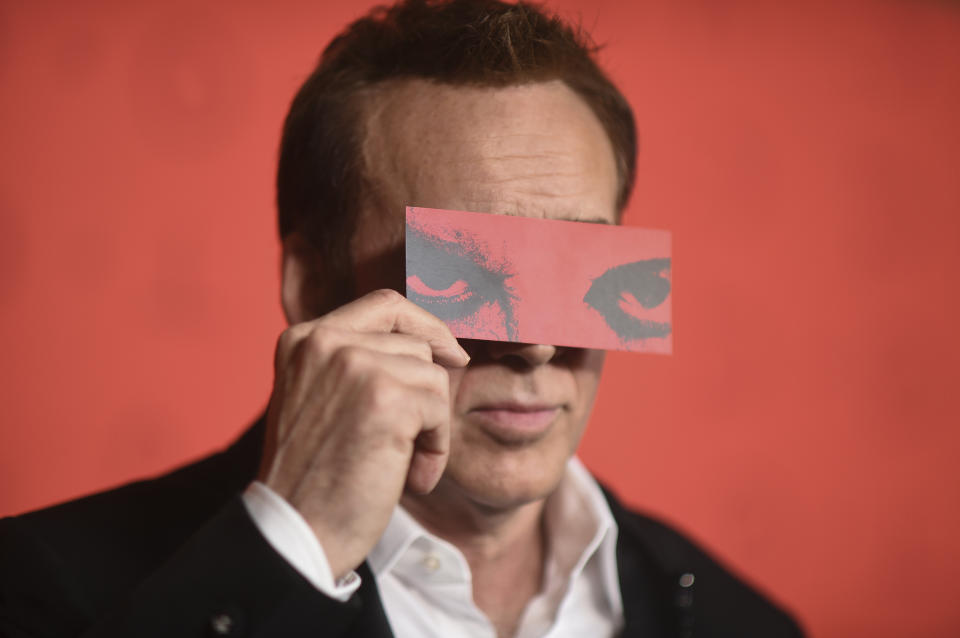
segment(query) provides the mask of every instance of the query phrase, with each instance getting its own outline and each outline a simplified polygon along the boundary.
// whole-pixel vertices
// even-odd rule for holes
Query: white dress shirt
[[[623,610],[619,587],[615,552],[617,527],[600,488],[576,457],[570,460],[559,487],[546,501],[544,511],[547,542],[542,590],[528,603],[518,627],[516,638],[550,637],[559,638],[614,636],[623,626]],[[494,626],[474,602],[470,568],[462,553],[453,545],[425,530],[403,507],[397,506],[385,531],[367,558],[377,583],[386,614],[396,638],[447,638],[454,635],[472,638],[497,638]],[[322,546],[298,511],[262,483],[253,482],[242,496],[254,522],[273,547],[317,588],[336,599],[347,600],[361,584],[355,572],[335,583]]]

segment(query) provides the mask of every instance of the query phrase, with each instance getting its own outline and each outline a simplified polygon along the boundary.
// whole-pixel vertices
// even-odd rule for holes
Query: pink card
[[[406,297],[445,321],[456,337],[668,354],[672,352],[670,235],[668,231],[468,212],[409,207],[406,211]]]

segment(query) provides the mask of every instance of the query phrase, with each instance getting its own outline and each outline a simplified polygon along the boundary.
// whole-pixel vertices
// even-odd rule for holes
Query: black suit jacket
[[[359,569],[362,587],[346,604],[324,596],[296,571],[262,538],[243,505],[239,495],[255,474],[260,458],[264,424],[260,421],[227,450],[156,479],[143,481],[43,510],[0,521],[0,636],[7,638],[83,637],[87,638],[236,636],[320,638],[338,636],[385,637],[392,636],[374,579],[365,563]],[[679,533],[646,516],[627,511],[607,492],[609,503],[619,527],[617,557],[626,624],[623,635],[646,638],[675,637],[790,637],[803,635],[794,620],[733,575]]]

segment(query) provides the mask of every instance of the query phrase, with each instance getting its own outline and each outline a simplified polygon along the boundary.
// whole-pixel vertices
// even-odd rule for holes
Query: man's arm
[[[91,600],[97,592],[84,590],[97,585],[97,578],[65,572],[66,560],[34,534],[29,525],[17,519],[7,519],[0,524],[0,636],[15,638],[78,636],[90,637],[243,635],[247,636],[316,635],[316,627],[324,627],[333,637],[346,631],[363,608],[359,598],[346,604],[323,595],[270,547],[255,528],[239,498],[235,498],[216,514],[156,571],[103,612]]]
[[[379,538],[405,485],[420,492],[431,488],[445,468],[449,425],[448,380],[443,365],[463,365],[468,359],[443,323],[391,291],[376,291],[322,318],[290,327],[278,341],[275,385],[268,414],[268,432],[261,479],[300,513],[320,541],[336,577],[358,567]],[[184,542],[178,540],[159,563],[130,580],[129,595],[110,603],[109,611],[88,601],[90,565],[76,574],[53,546],[75,546],[71,543],[46,543],[24,518],[0,522],[0,636],[40,636],[217,635],[216,630],[244,625],[243,635],[296,635],[294,628],[321,627],[331,636],[354,623],[362,606],[364,623],[383,616],[372,580],[346,603],[325,596],[279,555],[262,536],[238,496]],[[120,561],[140,543],[148,544],[146,524],[115,535],[123,547],[105,548],[103,556]],[[100,512],[106,527],[114,525],[110,515]],[[164,520],[152,522],[163,537]],[[191,530],[220,505],[208,509]]]

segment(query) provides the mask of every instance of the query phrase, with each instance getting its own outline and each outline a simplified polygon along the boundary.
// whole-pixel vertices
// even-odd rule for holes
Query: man
[[[290,325],[277,342],[275,385],[266,417],[229,450],[166,476],[2,522],[0,535],[0,632],[5,636],[492,636],[799,636],[794,622],[672,530],[620,507],[572,457],[589,417],[604,353],[552,345],[456,340],[442,322],[394,292],[403,288],[403,209],[409,205],[616,224],[629,195],[635,161],[633,119],[625,100],[596,67],[580,35],[529,6],[510,6],[494,0],[407,3],[371,14],[334,40],[294,101],[284,129],[278,177],[278,204],[283,245],[282,303]]]

